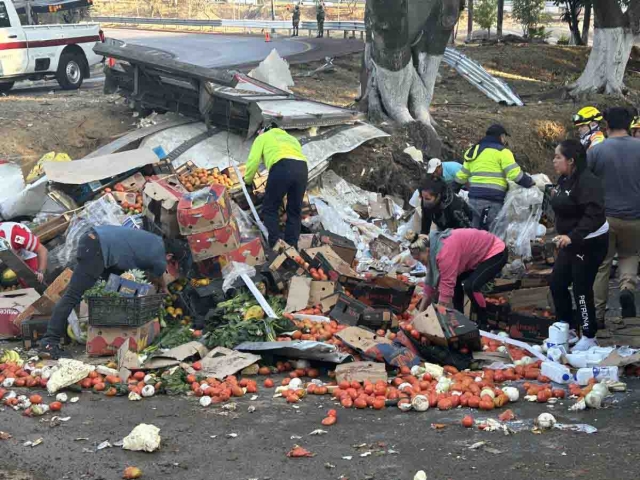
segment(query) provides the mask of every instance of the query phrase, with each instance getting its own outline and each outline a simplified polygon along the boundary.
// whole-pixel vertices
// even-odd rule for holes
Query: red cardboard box
[[[230,252],[240,247],[241,243],[240,233],[236,221],[232,219],[225,227],[209,231],[188,236],[187,240],[191,250],[194,262],[198,262],[210,258],[219,256]]]
[[[232,216],[231,203],[228,189],[222,185],[214,184],[209,187],[183,196],[179,202],[177,212],[177,218],[180,231],[182,235],[191,235],[225,227],[229,222]]]
[[[124,342],[129,342],[129,350],[139,352],[143,350],[151,344],[160,331],[160,325],[159,320],[155,319],[139,327],[119,326],[89,326],[87,334],[86,351],[89,356],[111,356],[115,355]]]
[[[220,266],[223,268],[229,263],[233,261],[247,264],[253,266],[264,264],[266,260],[262,243],[260,238],[256,238],[249,241],[243,242],[240,247],[219,257]]]

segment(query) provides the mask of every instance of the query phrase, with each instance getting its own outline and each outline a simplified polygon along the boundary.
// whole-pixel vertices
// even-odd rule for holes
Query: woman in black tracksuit
[[[552,191],[551,205],[556,217],[556,229],[558,236],[554,239],[559,249],[550,284],[558,321],[568,322],[572,319],[573,309],[569,286],[573,285],[573,294],[582,327],[582,337],[572,351],[583,351],[597,345],[595,338],[597,330],[594,301],[593,286],[598,269],[607,254],[609,230],[604,211],[604,191],[600,180],[587,168],[586,151],[577,140],[565,140],[557,146],[553,162],[555,170],[560,176],[558,184]]]
[[[436,224],[438,230],[442,231],[448,229],[471,228],[472,211],[468,204],[460,197],[456,195],[441,177],[429,177],[425,182],[421,189],[422,215],[421,233],[427,235],[430,233],[432,223]]]

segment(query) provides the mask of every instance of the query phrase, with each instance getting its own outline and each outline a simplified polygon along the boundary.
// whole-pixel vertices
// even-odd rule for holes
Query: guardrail
[[[127,25],[148,25],[171,26],[195,26],[216,28],[229,28],[291,30],[292,26],[291,21],[249,20],[207,19],[154,18],[136,17],[127,17],[93,16],[92,19],[99,22],[104,23]],[[354,31],[364,32],[366,29],[364,22],[356,21],[326,21],[324,24],[324,31],[343,31],[345,32]],[[302,30],[317,30],[317,22],[313,21],[301,21],[299,27]]]

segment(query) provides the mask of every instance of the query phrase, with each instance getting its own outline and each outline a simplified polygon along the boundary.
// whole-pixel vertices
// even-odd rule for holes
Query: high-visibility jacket
[[[273,128],[258,136],[253,143],[246,165],[244,180],[246,184],[251,184],[257,172],[262,159],[268,171],[278,162],[283,159],[290,159],[303,161],[307,161],[307,157],[303,154],[301,145],[297,139],[283,130],[278,128]]]
[[[508,149],[495,137],[486,137],[465,152],[463,166],[456,176],[456,182],[463,185],[469,182],[469,197],[502,202],[508,189],[508,179],[526,188],[531,187],[534,183],[530,176],[526,174],[516,162],[512,152]]]
[[[589,134],[580,140],[584,147],[588,150],[594,146],[598,144],[603,142],[606,138],[603,132],[599,130]]]

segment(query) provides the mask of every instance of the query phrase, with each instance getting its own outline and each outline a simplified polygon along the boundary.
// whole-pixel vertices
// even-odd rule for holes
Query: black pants
[[[299,21],[294,21],[293,24],[293,32],[292,36],[298,36],[299,34]]]
[[[464,299],[465,293],[477,309],[479,323],[483,323],[484,319],[485,309],[479,305],[473,293],[480,292],[483,286],[495,278],[506,264],[508,259],[508,252],[506,247],[502,252],[491,257],[481,263],[472,271],[463,273],[458,277],[454,293],[453,304],[455,309],[461,312],[464,312]]]
[[[324,20],[319,20],[317,21],[318,29],[318,37],[323,37],[324,35]]]
[[[97,282],[105,270],[104,260],[99,240],[96,234],[91,230],[79,240],[77,255],[77,265],[65,292],[63,296],[55,306],[48,324],[47,332],[41,341],[41,345],[58,345],[67,327],[67,320],[73,309],[80,304],[83,294]]]
[[[290,245],[296,247],[300,236],[302,205],[307,186],[308,176],[307,162],[293,159],[281,159],[269,171],[265,195],[262,206],[262,214],[264,223],[269,235],[268,241],[271,248],[282,236],[279,227],[279,209],[286,194],[287,204],[286,213],[287,217],[284,236],[284,240]]]
[[[594,338],[597,331],[593,286],[600,265],[604,260],[608,251],[609,233],[587,240],[578,246],[572,244],[560,250],[556,260],[550,282],[550,287],[555,307],[557,320],[572,324],[573,304],[568,288],[573,284],[573,294],[581,323],[583,335],[589,338]]]

